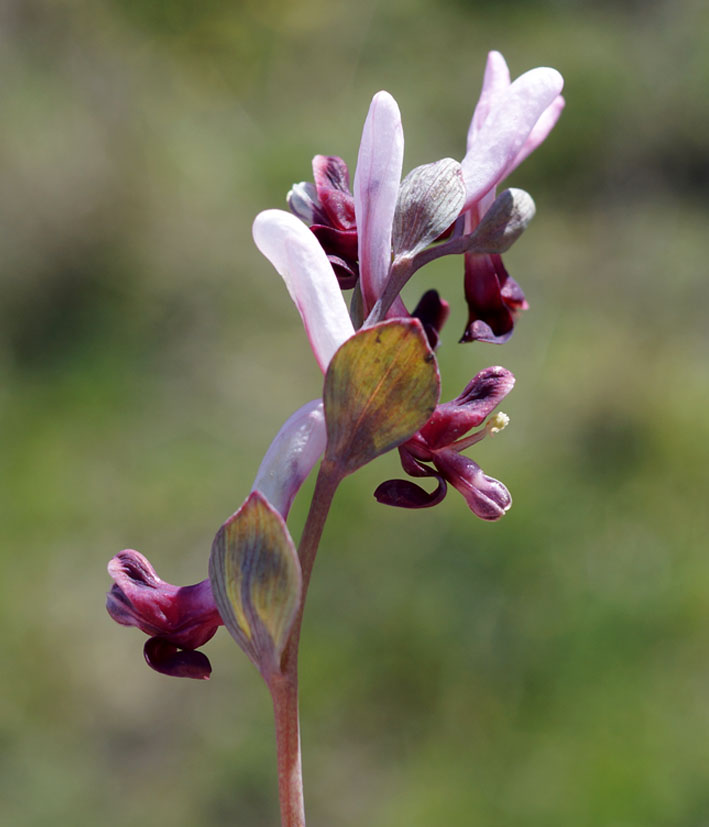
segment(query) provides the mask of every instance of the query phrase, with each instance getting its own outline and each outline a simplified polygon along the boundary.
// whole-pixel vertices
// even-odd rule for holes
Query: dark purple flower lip
[[[205,680],[209,679],[212,670],[210,661],[202,652],[193,650],[180,650],[177,646],[161,637],[150,637],[144,645],[144,657],[147,664],[154,670],[162,674],[174,677],[182,677]]]

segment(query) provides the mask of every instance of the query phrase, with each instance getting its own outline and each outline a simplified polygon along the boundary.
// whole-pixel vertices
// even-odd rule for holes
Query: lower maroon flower
[[[515,320],[521,311],[528,309],[528,304],[520,287],[509,275],[499,254],[478,254],[466,253],[464,268],[465,273],[464,286],[469,312],[468,322],[460,342],[481,341],[499,344],[506,342],[512,336]]]
[[[113,619],[123,625],[137,627],[151,638],[144,645],[144,656],[149,666],[162,674],[206,680],[211,675],[211,666],[207,657],[196,649],[211,639],[223,622],[215,605],[209,580],[185,587],[174,586],[160,579],[147,559],[135,550],[128,549],[118,553],[108,564],[108,571],[115,582],[107,596],[106,608]]]
[[[490,367],[477,374],[460,395],[451,401],[437,406],[435,412],[423,428],[399,448],[402,466],[408,475],[415,477],[431,477],[437,481],[437,487],[430,493],[418,485],[407,480],[387,480],[376,489],[374,496],[380,503],[407,508],[421,508],[434,506],[446,496],[448,483],[454,486],[464,497],[470,509],[482,519],[497,520],[511,507],[511,497],[506,487],[499,481],[486,475],[474,461],[461,454],[463,450],[478,442],[488,434],[502,429],[507,423],[506,415],[499,413],[490,419],[483,429],[468,435],[471,428],[479,427],[514,385],[514,376],[503,367]]]

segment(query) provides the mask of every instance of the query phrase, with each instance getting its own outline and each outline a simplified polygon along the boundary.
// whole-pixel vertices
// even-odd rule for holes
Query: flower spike
[[[345,477],[396,447],[406,479],[386,479],[373,493],[379,503],[410,509],[429,508],[441,502],[452,485],[475,515],[490,522],[500,519],[512,505],[509,491],[463,452],[507,427],[509,416],[496,408],[514,386],[514,375],[499,365],[480,371],[455,399],[440,404],[441,377],[434,352],[451,308],[433,288],[426,291],[411,315],[403,303],[401,292],[420,269],[442,256],[463,255],[468,319],[462,340],[502,343],[512,335],[516,315],[528,306],[521,290],[504,267],[501,256],[517,240],[535,213],[534,200],[522,190],[509,188],[497,196],[497,187],[549,134],[564,107],[561,75],[551,68],[535,68],[512,81],[503,55],[494,51],[488,55],[480,97],[473,112],[462,163],[449,157],[416,167],[401,181],[404,143],[399,105],[387,91],[374,95],[364,124],[352,190],[347,164],[335,155],[315,155],[312,181],[294,184],[286,199],[291,212],[267,210],[255,217],[253,240],[281,276],[298,311],[323,378],[322,397],[303,405],[287,419],[266,451],[247,499],[216,531],[209,556],[209,579],[183,588],[162,581],[144,555],[128,548],[111,559],[108,568],[114,583],[107,596],[107,611],[118,624],[137,627],[148,636],[143,652],[147,664],[160,674],[197,679],[209,678],[212,666],[200,649],[222,624],[264,678],[273,701],[282,825],[305,825],[298,706],[298,655],[303,614],[313,567],[335,492]],[[295,496],[322,457],[297,548],[286,523]],[[349,312],[340,290],[352,289]]]

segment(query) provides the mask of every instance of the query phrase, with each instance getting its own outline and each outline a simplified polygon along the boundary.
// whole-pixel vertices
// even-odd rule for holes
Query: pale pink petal
[[[469,207],[501,180],[511,163],[515,160],[540,117],[560,93],[563,86],[563,79],[555,69],[542,67],[530,70],[516,79],[502,95],[498,103],[489,114],[473,141],[462,163],[467,195],[465,209]]]
[[[389,93],[382,91],[374,95],[363,130],[354,182],[355,213],[358,232],[360,279],[366,317],[382,291],[389,271],[391,259],[392,224],[397,201],[403,161],[404,139],[400,113],[397,103]]]
[[[475,137],[480,130],[490,112],[502,95],[510,85],[510,74],[506,61],[500,52],[492,51],[488,54],[481,93],[472,118],[467,139],[467,149],[469,150]]]
[[[315,356],[321,369],[324,373],[334,353],[354,331],[337,279],[324,251],[314,235],[296,216],[281,210],[266,210],[257,216],[253,225],[253,237],[258,248],[267,257],[284,280],[290,294],[300,313]]]
[[[542,114],[530,133],[516,157],[505,172],[504,177],[508,175],[522,163],[547,137],[557,122],[565,106],[565,100],[562,95],[558,95]]]
[[[477,202],[466,216],[466,232],[472,232],[479,224],[496,199],[496,186],[493,186],[488,192],[481,196]]]
[[[564,97],[559,95],[542,114],[524,143],[520,151],[502,175],[499,184],[509,175],[546,139],[558,120],[565,105]],[[480,221],[494,201],[496,194],[496,185],[480,198],[475,206],[475,213],[472,224],[471,229]]]
[[[292,415],[281,428],[266,453],[256,476],[252,489],[260,491],[280,514],[286,519],[297,492],[324,451],[327,439],[322,399],[317,399],[306,404]]]

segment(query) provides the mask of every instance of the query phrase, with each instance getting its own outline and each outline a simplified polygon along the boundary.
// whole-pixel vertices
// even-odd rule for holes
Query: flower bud
[[[437,162],[417,167],[408,174],[401,184],[394,217],[392,243],[395,256],[412,256],[424,249],[446,231],[459,215],[465,201],[465,188],[460,164],[452,159],[446,158]]]
[[[502,192],[495,200],[470,238],[469,251],[480,253],[502,253],[508,250],[524,231],[534,216],[536,209],[532,198],[525,190],[511,188]]]

